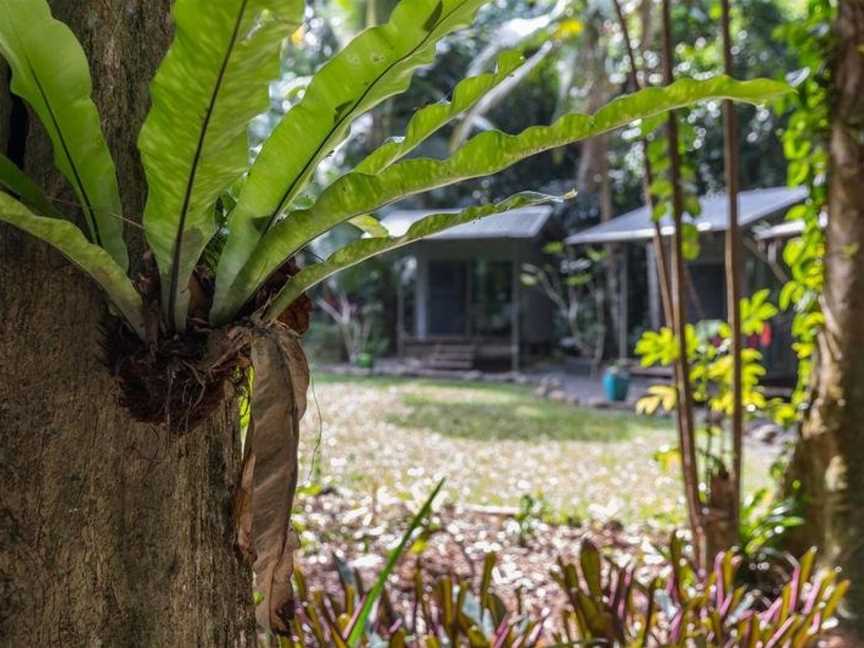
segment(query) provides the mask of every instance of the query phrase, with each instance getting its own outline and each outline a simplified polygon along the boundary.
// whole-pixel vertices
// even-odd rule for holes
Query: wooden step
[[[450,358],[430,358],[424,363],[428,368],[435,369],[460,370],[468,370],[473,369],[475,364],[473,359],[463,360],[458,360]]]
[[[426,359],[424,364],[429,368],[438,369],[469,370],[474,368],[476,359],[476,348],[474,345],[458,344],[439,344],[435,345],[432,351]]]

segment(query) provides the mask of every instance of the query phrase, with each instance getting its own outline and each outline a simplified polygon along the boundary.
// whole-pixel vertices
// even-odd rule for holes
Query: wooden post
[[[417,261],[415,285],[415,334],[418,339],[425,340],[428,334],[429,321],[428,316],[429,282],[428,259],[419,249],[416,257]]]
[[[520,286],[520,271],[521,267],[520,254],[520,250],[518,240],[514,239],[513,244],[511,311],[511,368],[514,373],[520,371],[520,314],[521,306],[520,299],[521,295]]]
[[[620,245],[619,273],[620,273],[618,285],[619,289],[619,329],[618,334],[619,358],[623,360],[629,358],[629,251],[626,244]]]
[[[464,337],[471,341],[474,335],[474,311],[473,307],[474,283],[475,260],[471,259],[461,262],[464,267],[465,277],[465,293],[464,297],[465,319],[463,333]]]
[[[397,301],[396,334],[397,354],[400,359],[404,357],[404,297],[403,278],[407,259],[403,258],[397,261]]]
[[[646,266],[649,306],[649,316],[651,329],[658,330],[663,324],[663,317],[661,312],[661,308],[659,287],[656,252],[655,247],[653,242],[645,243]]]

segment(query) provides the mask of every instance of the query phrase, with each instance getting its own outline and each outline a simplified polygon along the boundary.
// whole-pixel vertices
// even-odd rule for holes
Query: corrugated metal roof
[[[644,206],[599,225],[587,229],[570,236],[565,240],[569,245],[590,244],[642,240],[653,238],[654,230],[648,207]],[[741,192],[739,196],[739,222],[744,227],[748,227],[767,217],[777,214],[804,200],[807,194],[806,189],[802,188],[775,187]],[[702,197],[700,200],[702,212],[695,221],[699,230],[705,232],[714,232],[725,231],[728,225],[728,195],[724,193]],[[661,222],[661,231],[664,236],[672,235],[674,229],[670,218],[666,215]]]
[[[533,239],[539,234],[552,212],[552,206],[537,206],[519,208],[467,223],[431,236],[430,239]],[[392,236],[402,236],[412,224],[429,215],[444,213],[453,213],[460,210],[401,210],[397,209],[386,214],[381,221]]]
[[[790,221],[785,221],[776,225],[758,229],[754,233],[754,238],[758,241],[792,238],[800,235],[804,229],[804,221],[800,220],[794,220]]]
[[[801,220],[792,220],[790,221],[784,221],[775,225],[754,229],[754,238],[758,241],[766,241],[792,238],[798,236],[804,232],[804,222]],[[827,225],[827,218],[825,213],[822,213],[819,218],[819,224],[822,229]]]

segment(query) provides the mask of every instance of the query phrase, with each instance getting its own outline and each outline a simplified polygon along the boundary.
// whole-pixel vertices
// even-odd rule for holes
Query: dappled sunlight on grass
[[[510,439],[532,442],[544,442],[550,440],[579,440],[600,442],[624,440],[640,430],[665,429],[669,426],[664,422],[658,425],[652,418],[635,423],[634,416],[592,411],[552,401],[542,401],[525,389],[514,390],[508,386],[507,391],[492,398],[488,390],[478,390],[467,386],[455,393],[452,389],[440,390],[433,385],[424,385],[420,387],[406,387],[400,411],[388,414],[387,421],[400,427],[438,432],[443,435],[488,441]]]
[[[343,486],[380,498],[421,499],[441,476],[447,477],[446,498],[464,504],[516,506],[523,494],[542,497],[556,514],[626,522],[655,520],[667,524],[680,524],[683,515],[677,469],[663,470],[651,456],[661,448],[675,442],[673,421],[593,410],[536,398],[529,388],[521,386],[383,379],[347,379],[317,374],[314,388],[321,411],[320,421],[313,401],[303,425],[302,459],[308,473],[319,430],[322,434],[320,474],[324,485]]]

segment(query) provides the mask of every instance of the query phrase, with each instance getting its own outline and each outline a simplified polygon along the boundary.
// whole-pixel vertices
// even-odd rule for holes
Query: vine
[[[778,423],[789,425],[801,420],[809,405],[815,359],[818,352],[818,337],[825,321],[820,302],[823,289],[825,244],[822,221],[827,201],[827,170],[828,158],[830,69],[834,40],[831,28],[836,11],[836,0],[808,0],[806,17],[778,28],[776,36],[785,40],[798,54],[801,67],[791,78],[798,92],[787,95],[781,102],[780,109],[791,110],[788,125],[782,135],[785,155],[788,163],[788,185],[806,187],[808,194],[806,200],[789,211],[786,219],[803,223],[801,234],[788,242],[783,250],[783,258],[790,270],[790,278],[781,291],[778,304],[782,310],[795,310],[792,324],[793,348],[798,359],[797,383],[789,403],[775,402],[774,415]]]

